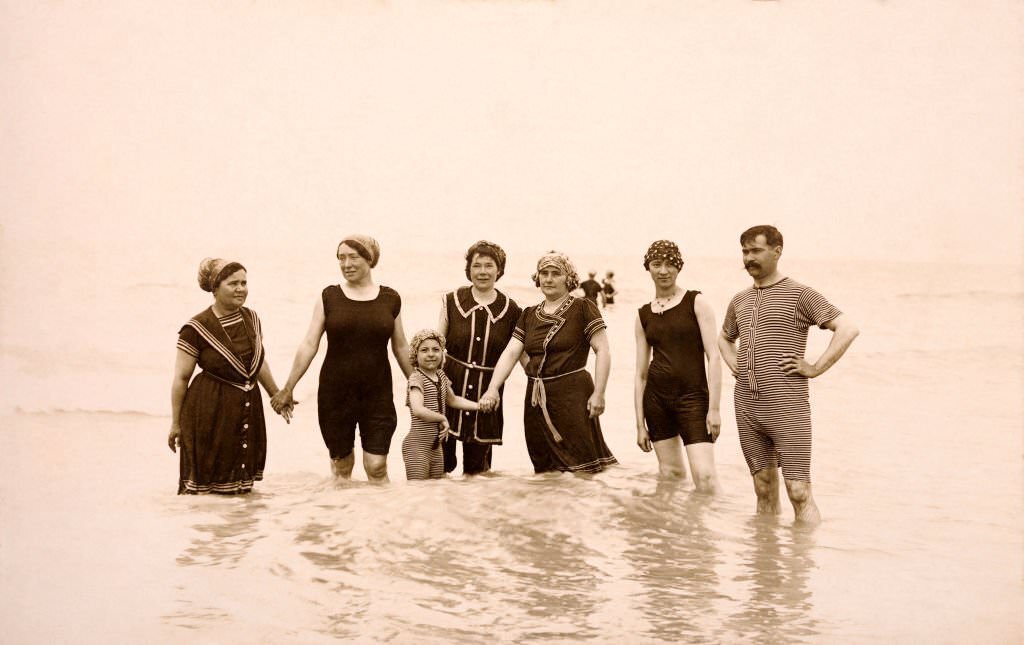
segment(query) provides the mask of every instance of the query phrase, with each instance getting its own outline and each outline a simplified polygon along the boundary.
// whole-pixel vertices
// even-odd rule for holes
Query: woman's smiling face
[[[370,274],[370,266],[368,261],[353,248],[345,243],[339,246],[337,254],[340,269],[345,280],[351,283],[357,283]]]
[[[478,290],[486,292],[493,289],[499,272],[497,264],[494,259],[489,256],[476,253],[471,260],[470,269],[470,275],[472,283]]]

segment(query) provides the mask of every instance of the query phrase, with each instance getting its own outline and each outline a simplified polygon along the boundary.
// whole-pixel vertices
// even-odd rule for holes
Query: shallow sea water
[[[1021,453],[1022,293],[1018,269],[963,268],[962,284],[936,280],[927,265],[863,267],[793,263],[791,275],[813,284],[858,321],[863,333],[836,368],[812,384],[815,494],[826,521],[814,530],[794,526],[788,504],[780,518],[757,517],[731,410],[731,378],[726,376],[722,407],[725,427],[715,450],[724,493],[712,498],[694,493],[691,483],[658,481],[655,458],[635,448],[632,413],[632,316],[648,290],[640,275],[624,271],[619,308],[606,312],[614,358],[603,431],[621,464],[597,476],[533,475],[521,433],[523,378],[517,373],[506,388],[507,444],[496,450],[492,476],[406,483],[398,450],[389,459],[392,484],[369,485],[357,464],[355,482],[334,484],[315,419],[315,364],[296,392],[303,401],[292,425],[270,420],[267,477],[250,496],[231,498],[174,496],[177,459],[166,449],[166,398],[176,325],[204,305],[186,282],[140,281],[130,288],[156,304],[125,332],[125,348],[110,352],[88,341],[88,323],[53,345],[36,342],[49,323],[8,316],[2,356],[5,371],[20,376],[10,385],[0,441],[0,490],[3,512],[0,570],[4,583],[3,621],[11,642],[328,642],[630,642],[1018,642],[1023,629]],[[262,281],[254,275],[249,304],[263,317],[268,353],[280,380],[305,325],[311,298]],[[426,285],[458,280],[458,267],[444,274],[382,277],[406,295],[403,314],[408,333],[434,322],[438,293]],[[730,294],[745,285],[732,260],[688,263],[684,284],[700,284],[721,315]],[[79,307],[115,318],[128,306],[97,289]],[[505,289],[528,304],[537,296],[530,286],[510,273]],[[828,334],[814,332],[809,353],[821,352]],[[408,426],[407,411],[400,407],[396,447]],[[856,289],[887,280],[885,292]],[[992,319],[1003,321],[998,339],[988,329]],[[598,261],[628,267],[628,258]]]

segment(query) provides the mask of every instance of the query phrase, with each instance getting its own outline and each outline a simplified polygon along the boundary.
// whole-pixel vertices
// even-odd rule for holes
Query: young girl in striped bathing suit
[[[448,378],[441,369],[445,350],[445,338],[435,331],[427,329],[415,334],[410,343],[410,358],[414,369],[408,380],[407,401],[412,417],[411,429],[402,444],[402,453],[408,480],[442,478],[444,474],[443,454],[441,444],[448,435],[449,424],[445,415],[447,407],[475,411],[480,408],[477,403],[455,395]]]

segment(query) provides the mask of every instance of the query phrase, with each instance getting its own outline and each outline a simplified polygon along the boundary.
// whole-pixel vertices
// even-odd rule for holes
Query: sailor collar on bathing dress
[[[499,320],[508,312],[510,305],[510,299],[497,289],[493,290],[495,297],[490,303],[481,303],[475,300],[470,287],[457,289],[454,295],[454,301],[459,314],[467,319],[475,310],[482,310],[486,312],[491,322]]]

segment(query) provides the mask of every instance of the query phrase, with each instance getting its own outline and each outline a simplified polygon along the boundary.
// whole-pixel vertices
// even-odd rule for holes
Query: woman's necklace
[[[671,294],[665,297],[656,297],[652,304],[652,309],[654,309],[656,313],[661,314],[667,309],[678,293],[678,288],[674,288]]]

